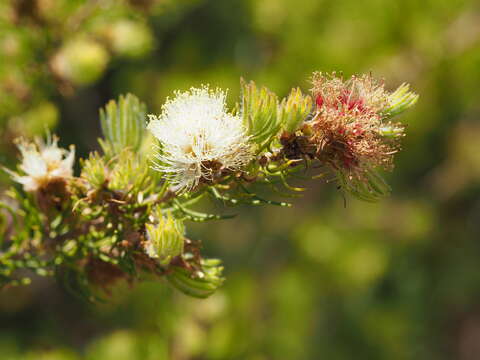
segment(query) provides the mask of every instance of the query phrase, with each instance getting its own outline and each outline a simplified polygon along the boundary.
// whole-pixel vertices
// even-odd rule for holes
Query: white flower
[[[73,172],[72,168],[73,166],[75,151],[72,145],[69,151],[58,147],[58,138],[48,139],[46,144],[39,140],[32,142],[28,142],[23,139],[18,139],[17,146],[23,159],[19,167],[21,174],[8,170],[5,170],[12,176],[13,180],[23,185],[25,191],[30,192],[36,191],[52,180],[71,177]]]
[[[201,180],[212,181],[215,174],[224,171],[236,171],[247,165],[252,158],[251,147],[241,117],[233,115],[227,112],[225,103],[226,93],[218,89],[214,91],[205,86],[201,88],[193,88],[185,92],[176,92],[174,99],[168,99],[162,108],[162,112],[160,116],[149,115],[150,122],[147,127],[160,142],[159,152],[155,155],[158,161],[154,168],[164,173],[173,185],[172,190],[178,192],[189,191],[196,187]]]

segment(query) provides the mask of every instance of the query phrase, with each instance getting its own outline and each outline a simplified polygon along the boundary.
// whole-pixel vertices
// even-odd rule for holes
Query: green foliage
[[[340,171],[336,173],[340,188],[344,191],[352,195],[361,200],[369,202],[375,202],[387,196],[392,192],[390,187],[376,170],[366,169],[361,172],[361,178],[358,178],[357,175],[353,175]]]
[[[117,64],[119,59],[143,59],[154,51],[155,43],[152,28],[146,19],[156,14],[161,17],[175,10],[178,7],[154,2],[149,5],[126,1],[99,2],[60,0],[50,1],[38,0],[26,1],[6,0],[1,2],[0,13],[0,46],[2,57],[0,64],[0,89],[3,95],[0,100],[0,133],[4,134],[5,140],[19,135],[32,136],[42,134],[46,126],[55,127],[62,103],[79,89],[95,85],[112,65]],[[2,153],[12,155],[7,142],[2,141],[0,146]]]
[[[81,159],[81,165],[82,169],[81,176],[83,178],[95,188],[101,188],[106,183],[107,179],[107,175],[106,170],[107,166],[105,161],[101,155],[96,152],[90,154],[88,159]]]
[[[394,139],[399,137],[403,137],[405,135],[403,126],[396,124],[388,123],[379,128],[380,132],[379,130],[380,135],[387,138]]]
[[[117,155],[118,159],[111,168],[109,176],[108,188],[114,191],[126,192],[135,195],[142,191],[152,191],[152,186],[155,181],[152,177],[151,174],[146,157],[137,156],[127,147]]]
[[[401,85],[390,95],[389,100],[390,105],[385,111],[386,116],[390,118],[394,117],[402,113],[409,108],[416,104],[419,96],[413,92],[409,91],[410,87],[408,84],[405,83]]]
[[[312,98],[308,95],[304,96],[299,88],[292,89],[292,90],[288,97],[282,100],[279,106],[278,113],[278,117],[284,131],[291,133],[295,132],[298,129],[300,125],[312,111],[312,104],[313,106]]]
[[[200,269],[193,273],[193,274],[184,268],[177,267],[173,266],[171,272],[167,276],[168,281],[179,290],[188,295],[198,298],[206,298],[213,294],[222,284],[224,280],[222,276],[223,267],[219,265],[222,263],[217,259],[203,259],[200,264]]]
[[[15,85],[4,90],[0,99],[1,147],[0,162],[13,164],[10,137],[28,130],[29,124],[12,134],[10,128],[24,123],[23,110],[32,108],[46,92],[54,106],[62,109],[60,136],[66,141],[78,142],[81,155],[93,144],[95,133],[87,122],[97,110],[94,99],[131,91],[142,98],[154,114],[173,89],[187,89],[194,82],[228,86],[230,97],[235,98],[239,71],[282,96],[312,69],[328,71],[341,69],[347,74],[373,71],[373,75],[387,77],[387,87],[407,79],[423,97],[412,112],[406,112],[407,133],[392,181],[395,195],[375,204],[361,202],[347,196],[346,207],[338,194],[327,193],[338,183],[334,182],[322,189],[315,182],[303,200],[294,200],[295,212],[284,208],[235,208],[236,220],[206,224],[187,224],[190,236],[207,240],[204,252],[224,259],[228,281],[212,296],[202,301],[190,300],[153,281],[115,295],[112,304],[91,310],[63,295],[51,282],[35,281],[34,287],[4,290],[0,294],[1,321],[5,329],[0,335],[0,350],[5,359],[41,359],[48,356],[65,359],[72,357],[65,348],[77,353],[76,358],[101,359],[224,359],[421,359],[436,360],[477,357],[476,337],[478,293],[478,186],[479,182],[478,139],[478,68],[477,1],[378,2],[374,0],[329,2],[300,0],[293,9],[289,0],[241,1],[167,0],[157,2],[131,1],[127,3],[161,3],[159,7],[121,15],[117,9],[99,14],[112,24],[117,16],[135,20],[147,18],[157,40],[156,51],[135,61],[112,54],[105,77],[66,100],[57,90],[65,85],[48,78],[41,82],[31,76],[41,67],[25,65],[24,58],[41,62],[56,49],[45,51],[39,36],[31,38],[24,33],[33,21],[24,18],[5,34],[14,33],[23,55],[14,59],[5,50],[0,65]],[[56,8],[78,8],[87,1],[37,1],[49,5],[48,18],[62,24],[72,16]],[[32,26],[32,33],[41,34],[47,27],[55,43],[59,34],[76,34],[45,24]],[[28,86],[33,97],[17,99],[23,84]],[[217,200],[214,207],[198,202],[212,213],[228,201]],[[0,17],[8,16],[7,2],[0,1]],[[15,62],[17,71],[7,68],[9,62]],[[312,174],[325,174],[313,165]],[[301,85],[305,91],[310,86],[306,80]],[[86,20],[98,18],[97,11]]]
[[[138,98],[131,94],[127,94],[126,96],[120,95],[118,101],[110,101],[104,108],[100,110],[100,120],[103,134],[105,138],[106,142],[102,142],[102,146],[106,154],[112,156],[119,153],[126,148],[130,148],[134,152],[138,150],[144,138],[144,134],[146,118],[146,106]]]
[[[248,163],[235,167],[224,163],[224,147],[215,148],[223,139],[213,138],[204,139],[206,130],[193,128],[174,144],[180,153],[162,167],[152,168],[145,146],[150,140],[145,134],[146,106],[132,94],[120,95],[117,101],[111,100],[99,113],[104,138],[99,140],[105,154],[91,153],[87,159],[80,162],[81,170],[79,178],[72,175],[73,155],[58,147],[58,141],[48,141],[48,145],[19,143],[22,157],[18,175],[7,170],[14,180],[24,185],[23,191],[12,189],[10,195],[20,209],[11,212],[17,226],[5,243],[6,251],[2,253],[1,274],[3,286],[29,283],[28,277],[17,279],[18,270],[29,270],[41,276],[55,276],[69,291],[89,301],[97,301],[117,283],[139,281],[145,276],[166,277],[175,288],[194,297],[204,298],[213,294],[223,283],[222,270],[219,260],[203,258],[200,251],[201,243],[187,239],[184,220],[199,222],[226,219],[233,216],[200,212],[190,208],[206,194],[230,205],[269,205],[290,206],[288,203],[264,199],[251,184],[258,183],[275,189],[278,181],[291,192],[304,189],[289,185],[287,179],[314,163],[333,169],[341,189],[364,201],[375,201],[391,192],[389,187],[370,164],[362,159],[362,147],[358,151],[351,144],[359,138],[367,142],[361,112],[351,112],[349,120],[354,126],[352,135],[341,120],[337,127],[325,128],[331,120],[315,107],[310,96],[304,96],[299,88],[294,89],[279,105],[277,96],[264,87],[259,89],[253,82],[247,84],[242,80],[241,116],[246,129],[245,139],[235,139],[249,148],[252,141],[255,145],[254,154],[248,153]],[[197,184],[182,193],[170,188],[169,174],[180,165],[183,177],[194,176]],[[198,159],[198,139],[207,140],[203,146],[208,147],[208,157]],[[374,138],[369,151],[384,150]],[[188,111],[188,97],[181,103],[187,116],[196,116]],[[345,111],[334,108],[329,111],[341,119]],[[394,131],[382,128],[377,131],[386,137]],[[208,112],[212,103],[209,97],[204,109]],[[379,127],[376,121],[366,125]],[[174,138],[183,134],[171,133]]]
[[[253,81],[248,83],[242,79],[241,84],[242,93],[241,98],[241,105],[240,112],[244,122],[247,132],[251,139],[257,146],[257,153],[270,144],[281,128],[280,118],[277,116],[278,98],[275,94],[264,87],[258,89]]]
[[[156,224],[146,224],[146,236],[147,240],[146,251],[150,257],[159,259],[160,265],[168,265],[172,258],[179,256],[183,253],[184,243],[185,228],[182,222],[173,218],[171,214],[167,214],[166,217],[162,215],[160,209],[160,214]]]

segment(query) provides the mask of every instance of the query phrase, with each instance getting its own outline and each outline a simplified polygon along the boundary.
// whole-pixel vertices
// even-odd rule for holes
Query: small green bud
[[[104,159],[97,153],[95,152],[90,154],[89,158],[85,160],[81,160],[81,165],[82,169],[81,174],[81,178],[85,179],[90,184],[95,188],[101,188],[106,181],[107,175],[106,173],[107,171],[106,165]]]
[[[160,265],[167,265],[170,263],[171,259],[183,253],[184,239],[184,235],[185,229],[183,223],[179,220],[173,218],[171,214],[169,214],[165,217],[160,217],[158,224],[146,224],[146,233],[147,241],[145,247],[146,253],[152,258],[159,259]]]
[[[277,116],[278,100],[277,96],[265,87],[258,89],[253,81],[246,83],[242,78],[241,83],[242,93],[241,114],[247,133],[250,137],[252,141],[258,145],[260,150],[270,143],[280,130],[281,124]]]
[[[205,298],[211,295],[223,284],[224,278],[222,277],[223,267],[220,260],[216,259],[202,259],[200,264],[202,269],[192,274],[189,270],[176,266],[172,268],[173,271],[167,275],[168,281],[178,289],[187,295],[199,298]]]
[[[290,94],[287,98],[283,99],[281,103],[278,108],[278,116],[279,120],[282,125],[283,130],[289,133],[293,133],[299,128],[301,124],[312,110],[312,98],[309,96],[304,96],[301,91],[300,88],[292,89]]]
[[[137,156],[129,149],[123,149],[110,163],[114,164],[110,171],[108,181],[109,179],[108,187],[109,189],[124,192],[128,192],[137,193],[147,186],[149,168],[146,159]]]

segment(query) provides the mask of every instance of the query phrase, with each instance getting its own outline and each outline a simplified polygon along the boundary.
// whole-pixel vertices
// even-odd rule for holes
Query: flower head
[[[19,173],[8,170],[6,171],[12,176],[13,180],[23,185],[25,191],[30,192],[36,191],[53,181],[71,177],[73,173],[73,166],[75,150],[72,145],[69,151],[58,147],[58,138],[54,136],[45,143],[39,139],[34,142],[27,142],[24,138],[17,139],[17,146],[20,152],[22,160],[19,166]]]
[[[358,77],[353,76],[347,82],[338,76],[316,73],[313,77],[313,91],[317,107],[316,114],[310,124],[314,134],[313,138],[318,146],[320,151],[330,164],[337,170],[346,171],[361,176],[363,170],[379,167],[389,169],[392,165],[393,155],[398,149],[398,140],[403,134],[403,126],[384,122],[385,111],[389,106],[389,94],[384,88],[383,84],[375,80],[369,74]],[[386,130],[390,129],[393,136],[385,136]]]
[[[388,119],[402,112],[415,103],[417,95],[408,91],[408,86],[403,85],[393,93],[386,91],[383,83],[376,80],[369,75],[353,76],[347,80],[334,74],[315,73],[312,79],[313,87],[312,91],[316,106],[311,119],[305,125],[310,134],[308,144],[315,149],[312,155],[331,167],[342,188],[354,194],[363,199],[373,201],[389,192],[389,187],[376,172],[379,168],[390,170],[393,166],[393,156],[399,149],[399,141],[404,135],[404,126],[399,123],[391,123]]]
[[[385,89],[383,83],[376,80],[371,75],[353,76],[346,82],[342,77],[338,77],[335,73],[331,74],[314,73],[312,80],[313,86],[312,90],[315,98],[318,109],[333,109],[343,113],[359,113],[363,114],[368,113],[380,115],[389,107],[389,94]]]
[[[226,174],[240,170],[252,159],[251,145],[241,118],[226,111],[226,93],[218,89],[212,91],[207,87],[201,88],[193,88],[185,92],[176,92],[174,98],[168,100],[163,106],[160,116],[149,115],[150,121],[148,128],[160,143],[159,150],[156,156],[157,161],[154,168],[164,173],[173,185],[173,190],[178,192],[191,190],[202,182],[210,182]]]

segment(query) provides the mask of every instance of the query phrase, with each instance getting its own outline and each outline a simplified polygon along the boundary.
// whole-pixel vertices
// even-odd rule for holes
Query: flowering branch
[[[202,258],[200,241],[186,237],[185,222],[218,220],[229,216],[202,213],[191,207],[206,194],[231,206],[242,204],[255,205],[265,204],[285,206],[290,204],[262,198],[253,190],[253,184],[265,185],[280,193],[303,191],[287,183],[289,179],[315,165],[333,176],[341,190],[367,201],[376,201],[391,190],[378,171],[392,169],[394,154],[399,151],[399,140],[404,136],[404,126],[390,120],[413,105],[418,98],[404,84],[391,94],[371,76],[353,77],[347,80],[334,74],[315,73],[312,78],[313,87],[311,95],[303,94],[300,89],[294,89],[282,100],[266,88],[259,88],[252,82],[241,81],[242,94],[236,112],[228,111],[225,91],[205,87],[177,93],[163,105],[160,115],[147,115],[146,106],[131,94],[108,103],[99,113],[104,138],[99,140],[103,151],[80,160],[80,176],[73,176],[74,149],[59,149],[57,137],[35,142],[18,141],[21,161],[17,171],[5,169],[17,184],[6,192],[0,205],[0,215],[7,219],[0,250],[0,286],[5,287],[29,283],[28,270],[42,276],[56,276],[69,290],[91,301],[99,299],[120,279],[130,283],[149,277],[161,277],[186,294],[197,297],[208,297],[223,283],[220,260]]]

